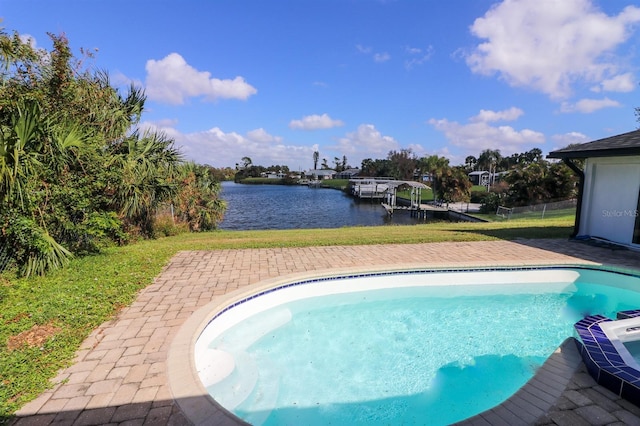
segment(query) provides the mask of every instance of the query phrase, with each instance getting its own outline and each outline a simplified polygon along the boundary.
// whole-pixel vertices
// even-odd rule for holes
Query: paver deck
[[[151,285],[140,292],[135,302],[121,311],[117,317],[94,330],[82,345],[72,366],[60,372],[54,380],[54,386],[17,412],[14,425],[94,425],[98,424],[157,425],[177,425],[190,424],[173,398],[167,379],[167,359],[169,347],[178,330],[193,313],[216,297],[261,281],[288,274],[358,267],[412,266],[428,267],[500,266],[595,263],[640,270],[640,253],[564,240],[521,240],[517,241],[465,242],[451,242],[427,244],[255,249],[179,252],[169,263]],[[528,423],[541,425],[618,424],[640,424],[640,409],[594,383],[581,366],[567,381],[566,389],[549,409],[518,417],[518,399],[513,400],[514,408],[488,417],[479,417],[469,420],[466,424],[501,424]],[[546,385],[544,375],[537,386],[543,391]]]

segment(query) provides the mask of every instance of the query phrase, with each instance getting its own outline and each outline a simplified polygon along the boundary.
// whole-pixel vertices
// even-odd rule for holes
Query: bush
[[[480,206],[480,213],[487,213],[485,214],[496,213],[498,206],[502,205],[504,197],[502,194],[492,192],[487,194]]]
[[[485,199],[489,194],[486,190],[482,191],[474,190],[472,190],[470,196],[470,202],[473,203],[483,203]]]
[[[155,218],[154,231],[155,236],[160,237],[165,237],[179,235],[179,234],[189,232],[188,224],[179,222],[175,223],[173,219],[170,215],[162,215]]]
[[[19,267],[19,274],[23,276],[42,275],[48,270],[57,269],[67,264],[72,255],[67,249],[56,242],[45,230],[40,227],[30,218],[20,216],[5,222],[6,227],[0,236],[0,247],[7,248],[11,257],[9,263],[13,263]]]

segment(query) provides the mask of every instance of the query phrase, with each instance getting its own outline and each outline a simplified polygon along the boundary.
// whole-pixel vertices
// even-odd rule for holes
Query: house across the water
[[[468,174],[470,180],[473,185],[478,185],[487,186],[489,185],[490,173],[487,171],[473,171]]]
[[[305,173],[306,176],[315,179],[319,180],[332,179],[336,176],[336,171],[331,169],[313,169],[306,172]]]

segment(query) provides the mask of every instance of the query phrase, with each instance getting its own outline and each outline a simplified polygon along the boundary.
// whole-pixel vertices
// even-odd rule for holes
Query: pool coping
[[[182,326],[170,345],[167,361],[167,379],[174,399],[187,419],[195,425],[249,425],[221,405],[210,396],[199,378],[195,364],[194,349],[198,338],[208,324],[218,315],[233,305],[258,294],[303,281],[320,281],[348,275],[370,275],[390,273],[494,271],[546,269],[556,268],[567,269],[575,268],[608,271],[626,274],[636,274],[627,268],[610,267],[591,263],[561,264],[552,263],[488,266],[428,267],[424,265],[404,265],[356,267],[322,270],[290,274],[264,280],[216,298],[193,313]],[[457,423],[462,426],[480,423],[498,424],[531,423],[543,416],[557,401],[582,363],[576,339],[569,337],[556,349],[528,382],[509,398],[499,405]]]

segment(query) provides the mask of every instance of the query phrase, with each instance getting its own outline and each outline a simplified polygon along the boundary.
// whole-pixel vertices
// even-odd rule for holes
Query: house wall
[[[585,161],[585,183],[582,206],[582,214],[578,235],[604,238],[617,243],[640,247],[640,243],[635,245],[632,241],[638,210],[638,199],[640,191],[640,156],[620,157],[590,158]]]

